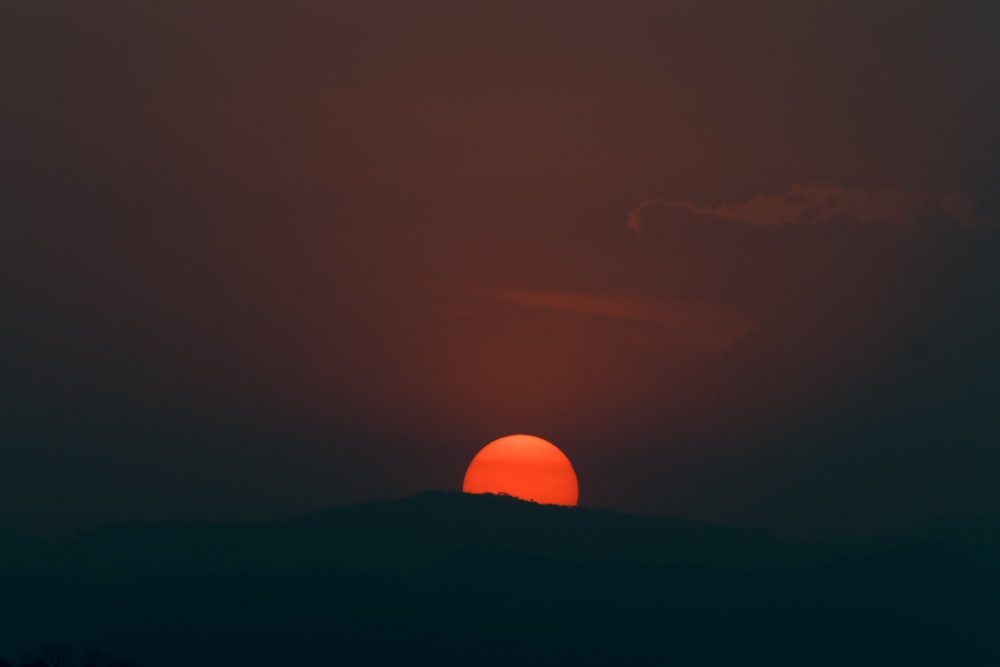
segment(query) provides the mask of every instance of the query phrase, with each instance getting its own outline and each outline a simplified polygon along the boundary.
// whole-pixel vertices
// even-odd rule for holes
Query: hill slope
[[[999,589],[994,575],[1000,554],[991,543],[919,539],[860,545],[805,546],[786,543],[756,531],[582,509],[540,506],[504,497],[427,492],[410,499],[353,506],[261,524],[140,524],[103,529],[0,574],[0,656],[12,656],[38,642],[57,640],[102,646],[151,667],[174,665],[385,664],[432,660],[437,664],[689,664],[694,665],[987,664],[998,652],[990,638]]]

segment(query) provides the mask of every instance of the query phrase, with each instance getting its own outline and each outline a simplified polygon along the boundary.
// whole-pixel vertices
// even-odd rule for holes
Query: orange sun
[[[578,501],[578,480],[571,463],[564,453],[550,442],[534,436],[519,434],[500,438],[486,445],[473,459],[466,472],[463,484],[463,492],[505,494],[539,503],[575,506]]]

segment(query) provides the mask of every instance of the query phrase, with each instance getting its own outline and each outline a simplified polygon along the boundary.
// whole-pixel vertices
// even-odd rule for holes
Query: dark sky
[[[955,516],[1000,515],[1000,231],[1000,12],[992,0],[587,1],[427,2],[0,0],[0,378],[0,526],[56,533],[126,519],[259,518],[460,485],[464,468],[482,444],[507,433],[535,433],[560,445],[577,467],[583,505],[753,525],[808,535],[868,534]]]

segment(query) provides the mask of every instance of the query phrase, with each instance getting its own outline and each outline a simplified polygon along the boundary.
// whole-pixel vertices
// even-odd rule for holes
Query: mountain
[[[507,497],[433,492],[395,501],[364,504],[266,523],[137,524],[109,527],[32,556],[0,572],[0,656],[12,656],[34,644],[54,640],[101,646],[150,667],[179,665],[394,664],[656,664],[691,665],[987,664],[1000,653],[991,638],[999,590],[995,575],[1000,551],[994,541],[964,537],[989,532],[943,529],[878,543],[796,544],[753,530],[579,508],[541,506]]]
[[[263,524],[186,523],[136,524],[109,527],[87,535],[45,555],[39,562],[48,571],[106,579],[170,571],[224,572],[336,567],[374,573],[405,573],[428,567],[468,549],[485,548],[570,562],[617,561],[653,565],[714,565],[730,567],[779,568],[793,565],[795,549],[762,532],[673,519],[659,519],[615,512],[535,504],[510,497],[427,491],[412,498],[351,506]]]

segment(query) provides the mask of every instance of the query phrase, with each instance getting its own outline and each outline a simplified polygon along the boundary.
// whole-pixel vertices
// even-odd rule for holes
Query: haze
[[[132,518],[258,518],[459,486],[467,462],[487,442],[506,433],[537,433],[565,450],[579,474],[582,505],[756,526],[809,535],[879,533],[950,517],[1000,512],[997,411],[1000,172],[1000,20],[992,2],[432,2],[428,3],[90,2],[0,2],[0,142],[1,365],[0,526],[59,533]]]

